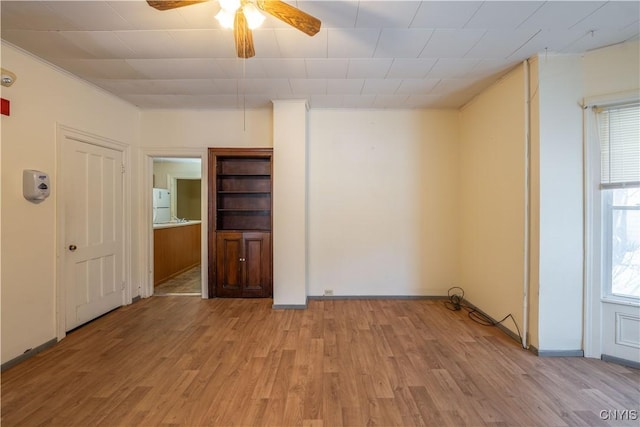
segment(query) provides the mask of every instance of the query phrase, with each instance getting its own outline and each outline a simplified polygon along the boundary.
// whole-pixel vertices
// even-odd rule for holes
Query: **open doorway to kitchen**
[[[167,157],[153,157],[153,200],[152,204],[153,216],[153,295],[189,295],[202,296],[201,251],[201,187],[202,171],[201,158]]]

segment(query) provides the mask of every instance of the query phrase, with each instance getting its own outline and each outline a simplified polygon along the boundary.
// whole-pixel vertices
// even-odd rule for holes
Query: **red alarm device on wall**
[[[1,114],[9,116],[10,114],[10,101],[6,99],[2,98],[0,98],[0,100]]]

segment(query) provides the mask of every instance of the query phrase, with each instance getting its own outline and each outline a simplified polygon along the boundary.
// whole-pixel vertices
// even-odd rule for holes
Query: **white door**
[[[66,297],[66,331],[85,323],[123,304],[124,278],[123,187],[123,165],[122,152],[113,149],[65,138],[63,143],[60,174],[64,201],[64,221],[65,239],[63,283]]]

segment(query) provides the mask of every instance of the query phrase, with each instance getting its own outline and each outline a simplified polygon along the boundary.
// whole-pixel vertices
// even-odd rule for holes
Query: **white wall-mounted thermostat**
[[[49,174],[35,170],[23,170],[23,196],[29,201],[35,203],[39,203],[45,200],[50,194],[50,189]]]

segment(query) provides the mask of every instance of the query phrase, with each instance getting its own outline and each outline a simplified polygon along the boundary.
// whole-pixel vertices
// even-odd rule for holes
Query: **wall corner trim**
[[[14,358],[6,362],[1,365],[0,372],[4,372],[5,370],[10,368],[28,359],[49,348],[56,344],[58,341],[57,337],[50,340],[36,347],[29,350],[21,355]]]
[[[272,305],[272,309],[275,310],[288,310],[292,309],[297,310],[302,310],[307,309],[307,305],[306,303],[304,304],[276,304]]]
[[[602,354],[601,359],[602,360],[606,362],[612,363],[628,367],[638,369],[640,369],[640,363],[630,360],[620,358],[613,356]]]
[[[331,296],[317,295],[315,296],[309,296],[307,300],[378,300],[382,299],[395,300],[443,300],[447,299],[447,295],[337,295]]]
[[[584,351],[579,349],[575,350],[540,350],[533,346],[528,347],[536,356],[541,357],[584,357]]]

